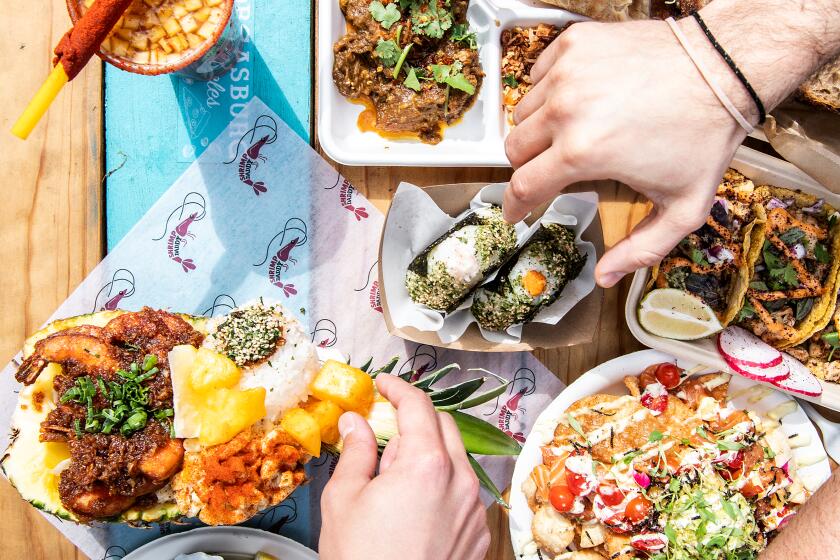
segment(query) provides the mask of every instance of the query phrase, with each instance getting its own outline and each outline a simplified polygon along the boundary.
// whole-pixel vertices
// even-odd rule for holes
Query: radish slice
[[[752,380],[764,382],[771,382],[782,381],[790,376],[790,367],[783,359],[780,364],[770,367],[757,367],[747,366],[730,359],[724,355],[724,359],[732,370],[736,373]]]
[[[790,376],[784,380],[774,381],[770,382],[780,389],[791,393],[814,397],[820,396],[823,391],[821,383],[810,371],[806,366],[799,361],[788,354],[783,354],[783,361],[789,366]]]
[[[718,340],[718,349],[728,362],[732,362],[750,368],[764,368],[776,366],[782,363],[782,353],[765,342],[750,332],[740,327],[730,326],[719,333]]]

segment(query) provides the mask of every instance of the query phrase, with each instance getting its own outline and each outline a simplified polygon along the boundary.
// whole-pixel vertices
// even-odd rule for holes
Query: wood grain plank
[[[8,132],[19,114],[51,69],[50,52],[70,23],[63,0],[11,0],[0,4],[0,19],[3,23],[3,32],[0,36],[0,52],[4,53],[4,63],[0,69],[0,98],[5,102],[0,110],[0,151],[3,163],[0,169],[5,219],[0,222],[0,307],[5,312],[0,327],[0,359],[4,363],[16,353],[25,337],[43,323],[56,308],[99,261],[103,255],[101,172],[101,64],[95,61],[61,93],[49,112],[26,143],[15,138]],[[0,532],[3,536],[0,557],[67,560],[85,558],[32,508],[22,500],[4,478],[0,485]]]

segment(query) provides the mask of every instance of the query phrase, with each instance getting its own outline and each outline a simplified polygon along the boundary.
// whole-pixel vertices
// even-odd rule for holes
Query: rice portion
[[[309,396],[309,386],[319,368],[316,348],[296,318],[278,302],[270,302],[261,298],[237,308],[227,315],[213,320],[208,324],[208,333],[204,345],[229,357],[241,367],[243,376],[239,383],[241,389],[263,387],[266,391],[265,403],[268,420],[277,420],[283,412],[297,406]]]

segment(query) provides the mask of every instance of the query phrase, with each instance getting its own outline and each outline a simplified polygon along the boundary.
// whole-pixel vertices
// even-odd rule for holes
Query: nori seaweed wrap
[[[447,313],[454,311],[468,296],[473,289],[483,281],[515,251],[517,243],[515,227],[503,220],[501,207],[491,206],[476,210],[465,217],[412,260],[408,268],[405,280],[408,294],[415,303],[423,304],[435,310]]]
[[[513,325],[528,322],[543,308],[555,302],[567,284],[579,275],[588,256],[579,252],[575,244],[575,233],[565,225],[549,223],[542,225],[516,256],[505,265],[494,280],[476,291],[471,310],[479,325],[486,330],[503,331]]]

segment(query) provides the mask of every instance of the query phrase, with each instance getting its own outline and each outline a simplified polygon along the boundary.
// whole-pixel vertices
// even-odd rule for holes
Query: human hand
[[[343,450],[334,474],[325,489],[321,501],[322,523],[319,551],[322,560],[396,559],[405,560],[479,560],[484,558],[490,542],[485,510],[479,499],[479,483],[470,465],[456,424],[449,414],[437,412],[426,394],[395,376],[381,374],[376,381],[379,391],[396,407],[399,434],[389,441],[382,455],[378,475],[376,475],[377,445],[372,429],[362,417],[354,413],[346,413],[340,418],[339,428],[344,439]]]
[[[566,30],[544,51],[531,70],[534,87],[516,107],[514,119],[517,124],[506,139],[506,152],[515,171],[504,197],[504,215],[510,221],[520,220],[533,208],[553,197],[571,183],[584,180],[613,179],[624,182],[653,202],[653,210],[630,234],[604,255],[596,268],[596,281],[607,288],[615,284],[623,275],[660,261],[686,234],[701,226],[713,201],[715,189],[745,133],[721,105],[664,21],[646,21],[616,24],[576,23]],[[750,100],[736,89],[740,86],[722,61],[708,63],[719,72],[719,79],[735,103],[749,119]],[[694,34],[692,43],[700,47],[705,38]],[[691,22],[680,23],[686,29]]]

